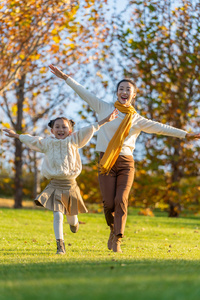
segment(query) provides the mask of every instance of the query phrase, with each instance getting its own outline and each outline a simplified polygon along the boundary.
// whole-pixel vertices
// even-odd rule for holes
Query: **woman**
[[[117,85],[117,101],[114,103],[108,103],[99,99],[74,80],[54,66],[50,65],[51,72],[58,77],[64,79],[69,86],[85,101],[92,107],[98,115],[99,120],[104,118],[116,108],[119,110],[118,118],[102,127],[98,132],[96,149],[100,154],[99,182],[103,200],[105,218],[110,229],[110,235],[108,241],[108,249],[118,252],[122,252],[120,246],[122,236],[123,237],[127,216],[128,198],[134,177],[134,162],[132,154],[135,147],[135,142],[141,131],[148,133],[153,133],[182,138],[191,139],[200,138],[200,134],[189,134],[185,131],[144,118],[137,113],[133,107],[136,95],[136,86],[134,82],[129,79],[122,79]]]

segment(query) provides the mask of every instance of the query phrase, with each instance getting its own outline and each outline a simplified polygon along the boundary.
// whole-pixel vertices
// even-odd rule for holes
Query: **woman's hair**
[[[50,120],[50,122],[48,124],[49,127],[52,128],[53,128],[54,125],[57,120],[61,119],[67,121],[69,125],[69,128],[72,132],[73,130],[73,126],[74,128],[75,122],[74,121],[70,119],[70,120],[64,117],[58,117],[52,120]]]
[[[118,82],[117,87],[116,93],[118,91],[119,85],[123,82],[128,82],[132,84],[134,88],[135,93],[137,94],[137,87],[134,81],[128,78],[126,78],[122,79],[122,80]],[[134,107],[135,103],[135,98],[133,98],[131,103]]]

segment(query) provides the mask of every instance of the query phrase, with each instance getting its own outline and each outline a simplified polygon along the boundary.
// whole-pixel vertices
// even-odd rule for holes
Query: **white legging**
[[[56,239],[60,239],[64,240],[63,233],[63,215],[62,213],[58,211],[54,211],[54,219],[53,224],[55,236]],[[68,221],[69,225],[73,225],[73,226],[77,224],[78,222],[78,216],[76,215],[66,215],[67,219],[67,223]]]

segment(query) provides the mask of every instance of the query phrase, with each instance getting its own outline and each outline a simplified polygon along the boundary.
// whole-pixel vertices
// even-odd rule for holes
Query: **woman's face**
[[[136,94],[134,86],[129,82],[125,81],[121,82],[118,88],[117,93],[118,101],[125,106],[129,106],[131,105],[132,99],[136,97]]]
[[[69,125],[67,121],[68,120],[59,119],[57,120],[56,120],[52,129],[51,130],[52,133],[54,134],[55,138],[60,139],[65,139],[70,133]]]

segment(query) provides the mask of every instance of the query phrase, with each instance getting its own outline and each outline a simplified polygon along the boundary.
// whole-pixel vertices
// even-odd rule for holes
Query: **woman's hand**
[[[56,67],[55,67],[51,64],[50,63],[49,67],[51,70],[51,72],[59,78],[66,80],[69,76],[64,73]]]
[[[196,139],[200,139],[200,133],[196,134],[192,133],[191,134],[187,133],[185,137],[188,141]]]
[[[6,136],[13,138],[19,138],[19,134],[18,134],[14,131],[10,129],[3,129],[3,131],[7,133]]]

